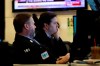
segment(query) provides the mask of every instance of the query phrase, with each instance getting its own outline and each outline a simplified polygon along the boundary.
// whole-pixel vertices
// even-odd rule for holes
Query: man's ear
[[[47,30],[49,27],[50,26],[46,23],[44,23],[44,26]]]
[[[29,25],[28,24],[24,24],[24,27],[25,29],[29,29]]]

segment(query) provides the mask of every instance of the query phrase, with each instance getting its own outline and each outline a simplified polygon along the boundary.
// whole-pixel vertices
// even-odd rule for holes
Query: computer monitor
[[[74,33],[73,42],[71,46],[71,56],[70,60],[71,62],[75,60],[82,60],[86,58],[87,58],[88,55],[91,51],[91,46],[93,46],[94,32],[94,27],[95,19],[96,15],[94,11],[86,10],[78,10],[76,16],[74,16],[74,21],[75,19],[74,24]],[[91,36],[91,38],[88,38],[88,36]]]
[[[73,16],[73,36],[75,36],[76,32],[77,20],[77,16]]]
[[[81,9],[86,9],[87,8],[87,4],[85,0],[13,0],[12,3],[12,11],[15,12],[28,11],[32,11],[30,12],[37,11],[39,12],[40,11],[58,11],[67,10],[72,9],[70,10]]]
[[[94,11],[100,11],[100,0],[87,0],[87,2],[90,6],[90,8]]]

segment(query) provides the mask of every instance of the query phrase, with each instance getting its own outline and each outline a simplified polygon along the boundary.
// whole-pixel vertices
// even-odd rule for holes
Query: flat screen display
[[[12,5],[13,3],[12,7],[13,5],[13,12],[16,11],[37,11],[50,10],[61,10],[71,9],[75,9],[79,8],[77,9],[82,8],[86,8],[86,1],[84,0],[13,0]]]

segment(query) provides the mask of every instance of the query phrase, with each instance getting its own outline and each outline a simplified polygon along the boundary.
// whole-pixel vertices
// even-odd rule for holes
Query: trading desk
[[[100,66],[100,64],[80,64],[73,63],[69,64],[14,64],[14,66]]]

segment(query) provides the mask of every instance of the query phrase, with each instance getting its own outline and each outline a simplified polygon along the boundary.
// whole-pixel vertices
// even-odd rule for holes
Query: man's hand
[[[56,64],[63,64],[67,63],[70,57],[70,53],[68,53],[64,56],[61,56],[57,59]]]
[[[53,35],[58,41],[60,36],[59,35],[59,31],[55,32]]]

